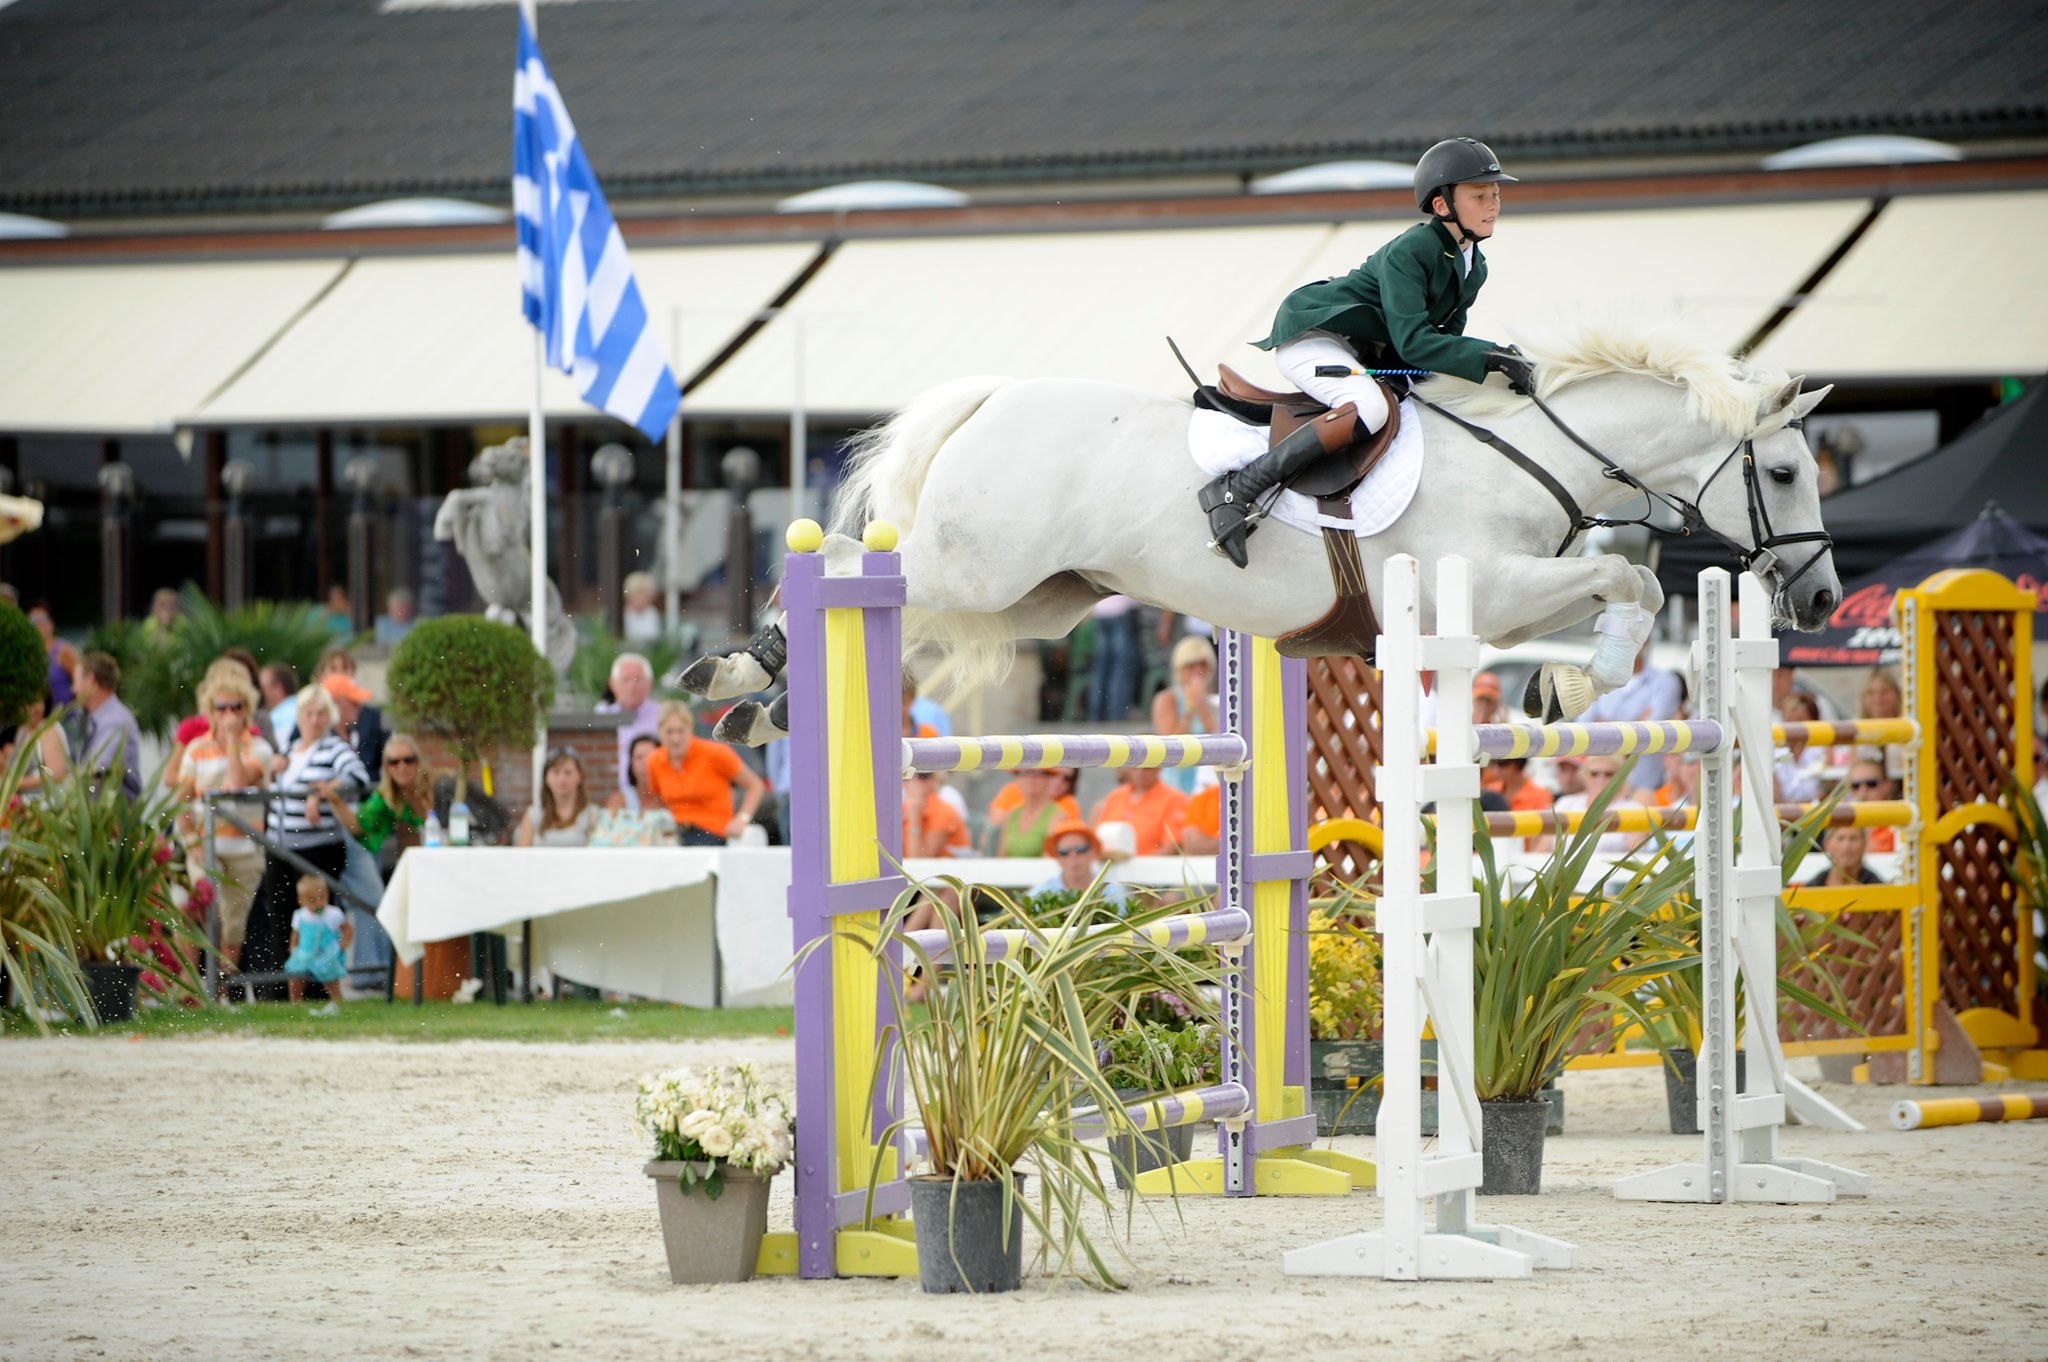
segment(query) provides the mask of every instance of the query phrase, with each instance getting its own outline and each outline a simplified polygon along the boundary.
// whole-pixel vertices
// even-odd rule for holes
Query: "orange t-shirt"
[[[677,823],[694,826],[723,837],[735,814],[731,786],[743,763],[733,749],[709,739],[692,738],[679,766],[674,764],[666,748],[657,747],[646,762],[651,786]]]
[[[966,824],[959,812],[946,801],[935,794],[927,798],[921,820],[922,828],[928,843],[935,834],[938,838],[939,854],[956,856],[971,854],[971,845]],[[909,850],[912,829],[906,807],[903,828],[905,855],[915,854]]]
[[[1017,781],[1013,779],[1002,788],[991,802],[988,812],[988,821],[992,825],[1001,823],[1009,812],[1021,806],[1023,799],[1021,789]],[[1070,794],[1061,797],[1055,802],[1065,817],[1080,819],[1082,815],[1077,800]]]
[[[1137,855],[1159,855],[1172,848],[1183,825],[1189,797],[1161,782],[1142,797],[1134,797],[1128,784],[1117,786],[1098,806],[1091,821],[1098,829],[1103,822],[1118,821],[1133,824]]]
[[[1896,850],[1896,836],[1898,829],[1892,826],[1869,827],[1867,835],[1867,850],[1875,852],[1891,852]]]
[[[1220,840],[1220,801],[1221,783],[1204,786],[1190,796],[1184,812],[1183,828],[1196,831]]]

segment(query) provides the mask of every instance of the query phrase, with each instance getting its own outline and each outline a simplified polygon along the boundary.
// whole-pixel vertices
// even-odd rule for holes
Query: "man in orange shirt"
[[[679,701],[662,704],[656,729],[662,746],[648,755],[647,770],[650,787],[677,823],[679,841],[686,846],[719,846],[745,832],[766,793],[766,783],[740,760],[731,747],[694,736],[691,710]],[[736,783],[742,792],[741,806],[735,814],[732,791]]]
[[[1121,783],[1097,806],[1090,821],[1099,832],[1104,822],[1126,822],[1135,829],[1136,855],[1159,855],[1177,847],[1189,797],[1164,784],[1157,769],[1131,768],[1122,773]]]

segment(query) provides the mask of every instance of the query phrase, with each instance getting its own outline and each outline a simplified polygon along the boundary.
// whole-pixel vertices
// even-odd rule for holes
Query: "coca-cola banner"
[[[1814,634],[1786,634],[1781,640],[1781,661],[1792,666],[1877,666],[1898,662],[1902,641],[1892,610],[1897,591],[1913,588],[1937,572],[1957,568],[1981,568],[1999,573],[2037,597],[2040,613],[2048,613],[2048,540],[2002,512],[1990,511],[1968,526],[1910,553],[1884,569],[1846,585],[1844,599],[1825,630]]]

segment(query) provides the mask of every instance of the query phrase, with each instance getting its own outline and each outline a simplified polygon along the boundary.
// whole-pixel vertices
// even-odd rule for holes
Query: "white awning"
[[[796,400],[798,372],[809,411],[864,416],[890,411],[939,383],[974,374],[1102,379],[1181,397],[1191,388],[1165,344],[1171,334],[1198,372],[1212,376],[1217,360],[1270,380],[1273,371],[1247,342],[1265,334],[1280,296],[1315,275],[1311,263],[1334,230],[1327,225],[1018,235],[852,242],[842,247],[779,317],[688,400],[691,411],[727,415],[788,412]]]
[[[522,315],[515,257],[510,250],[490,254],[368,258],[358,261],[326,298],[216,399],[182,413],[190,425],[301,425],[508,420],[522,415],[531,404],[532,332]],[[649,315],[679,376],[686,376],[723,346],[799,272],[818,250],[812,243],[635,250],[631,260]],[[543,380],[543,408],[552,417],[609,419],[580,401],[570,377],[548,369]]]
[[[1887,205],[1869,230],[1762,346],[1760,355],[1795,371],[1830,378],[1895,378],[1972,379],[2048,373],[2048,265],[2037,246],[2048,224],[2048,191],[1901,197]]]
[[[1510,195],[1493,240],[1485,245],[1490,274],[1466,328],[1470,335],[1505,341],[1539,341],[1591,325],[1641,326],[1669,320],[1708,345],[1732,352],[1744,343],[1820,265],[1868,210],[1867,200],[1593,212],[1516,214]],[[1355,246],[1369,251],[1376,242],[1359,236]]]
[[[293,321],[345,267],[341,259],[286,262],[41,266],[0,269],[0,431],[121,435],[169,432],[180,417],[198,408]]]

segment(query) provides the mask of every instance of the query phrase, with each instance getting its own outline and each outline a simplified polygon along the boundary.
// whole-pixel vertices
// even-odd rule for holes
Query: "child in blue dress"
[[[324,985],[329,1002],[317,1012],[321,1015],[337,1015],[341,992],[340,982],[347,971],[345,956],[352,937],[352,927],[341,909],[331,904],[327,884],[321,876],[308,874],[298,879],[297,888],[299,907],[291,919],[290,951],[284,970],[290,977],[290,997],[293,1002],[303,1001],[308,978]]]

